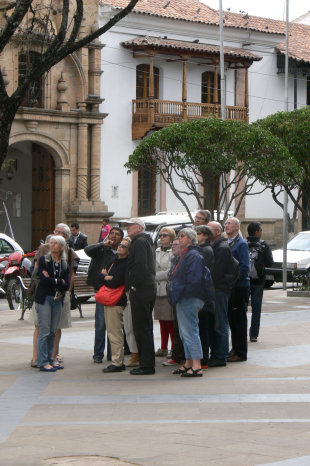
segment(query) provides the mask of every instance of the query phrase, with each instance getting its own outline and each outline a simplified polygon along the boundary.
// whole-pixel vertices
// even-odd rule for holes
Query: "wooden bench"
[[[83,318],[82,310],[81,306],[82,304],[87,302],[90,298],[94,296],[95,292],[94,291],[94,287],[91,286],[86,283],[87,277],[87,275],[81,274],[77,274],[79,275],[75,275],[74,282],[74,294],[76,295],[77,299],[78,307],[80,315],[80,318]]]
[[[74,282],[74,293],[77,299],[77,306],[80,314],[80,318],[84,317],[82,313],[82,304],[87,302],[90,298],[94,296],[94,288],[86,283],[87,275],[82,274],[80,275],[75,275]],[[24,278],[18,277],[22,288],[21,316],[19,320],[24,320],[24,315],[27,309],[31,309],[33,302],[27,295],[27,290],[31,282],[31,278]]]

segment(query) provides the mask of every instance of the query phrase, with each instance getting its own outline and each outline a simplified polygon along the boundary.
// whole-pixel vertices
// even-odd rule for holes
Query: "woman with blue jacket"
[[[184,366],[174,371],[173,374],[179,374],[183,377],[202,377],[201,363],[202,353],[201,341],[199,336],[198,313],[203,307],[210,293],[210,273],[206,266],[199,247],[197,244],[197,233],[191,228],[184,228],[179,233],[178,237],[181,250],[181,254],[180,259],[173,272],[171,300],[172,305],[176,305],[176,309],[180,336],[183,343],[186,360]]]
[[[63,369],[63,366],[54,366],[52,356],[55,333],[60,319],[65,291],[68,290],[70,281],[70,270],[64,250],[66,243],[65,239],[61,236],[52,236],[49,243],[50,247],[50,253],[40,257],[38,265],[38,276],[40,280],[37,287],[35,298],[35,304],[38,316],[39,332],[37,346],[37,365],[41,371],[48,372],[54,372],[58,369]]]

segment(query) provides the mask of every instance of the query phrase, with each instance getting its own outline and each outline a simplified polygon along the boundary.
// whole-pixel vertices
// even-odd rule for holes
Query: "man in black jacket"
[[[127,232],[132,241],[128,261],[128,279],[127,287],[130,291],[129,295],[131,306],[133,327],[139,354],[140,367],[134,368],[129,372],[133,375],[146,375],[155,373],[155,359],[152,311],[154,306],[156,295],[155,270],[155,257],[152,240],[150,236],[144,233],[145,225],[141,219],[137,218],[132,218],[127,221]]]
[[[261,313],[264,287],[265,283],[265,267],[271,267],[273,260],[272,252],[268,244],[263,240],[261,240],[262,230],[260,222],[251,222],[248,226],[248,235],[247,240],[250,253],[250,290],[252,313],[251,324],[249,332],[250,342],[256,342],[259,334]]]
[[[114,261],[118,245],[121,242],[124,235],[123,231],[118,226],[111,229],[108,240],[104,243],[102,242],[90,245],[85,248],[85,253],[92,259],[88,271],[87,283],[95,288],[96,292],[104,283],[104,277],[101,270],[105,269]],[[104,305],[96,302],[95,319],[95,329],[94,352],[93,359],[95,363],[101,363],[104,355],[106,330],[104,311]],[[111,359],[111,353],[108,343],[108,351],[107,360]]]
[[[211,357],[208,363],[208,367],[226,366],[226,359],[228,355],[229,345],[228,304],[231,288],[228,277],[231,271],[232,263],[232,255],[226,239],[222,235],[222,227],[219,222],[212,221],[207,226],[211,228],[213,235],[211,242],[214,254],[214,265],[211,273],[215,289],[216,310],[214,319],[210,318],[208,324],[209,337],[211,353]]]
[[[88,243],[87,236],[80,232],[79,228],[79,224],[77,222],[73,222],[71,225],[70,230],[71,230],[71,234],[69,238],[69,246],[75,250],[79,250],[83,249],[88,246]]]

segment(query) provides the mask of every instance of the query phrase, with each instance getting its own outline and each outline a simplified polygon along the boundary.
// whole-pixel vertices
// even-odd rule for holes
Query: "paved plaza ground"
[[[30,367],[33,325],[28,321],[28,310],[24,321],[18,320],[19,312],[9,310],[4,300],[0,300],[0,466],[89,465],[189,465],[243,466],[247,465],[310,466],[310,315],[309,298],[288,298],[280,288],[265,291],[261,334],[257,343],[249,343],[248,362],[232,363],[223,368],[209,368],[201,379],[186,379],[171,375],[171,368],[163,367],[161,358],[157,358],[156,374],[148,376],[131,376],[128,372],[104,375],[101,371],[106,364],[95,364],[91,361],[94,332],[94,304],[83,305],[84,319],[80,319],[77,311],[73,311],[73,327],[63,332],[61,352],[65,359],[65,369],[54,374],[43,373]],[[158,322],[154,324],[156,349],[160,343]]]

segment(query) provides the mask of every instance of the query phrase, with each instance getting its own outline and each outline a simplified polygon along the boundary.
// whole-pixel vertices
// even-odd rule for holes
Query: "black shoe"
[[[95,364],[96,363],[102,363],[102,359],[104,358],[102,358],[98,356],[93,358]]]
[[[222,367],[226,366],[226,361],[224,360],[217,359],[213,358],[215,359],[210,359],[208,363],[208,366],[211,367]]]
[[[251,336],[250,338],[250,342],[257,342],[257,337]]]
[[[125,370],[126,369],[125,365],[120,366],[116,366],[112,364],[111,365],[103,369],[102,368],[102,372],[106,373],[121,372]]]
[[[130,369],[130,374],[133,375],[150,375],[155,374],[155,368],[149,367],[142,368],[138,367],[131,370]]]

